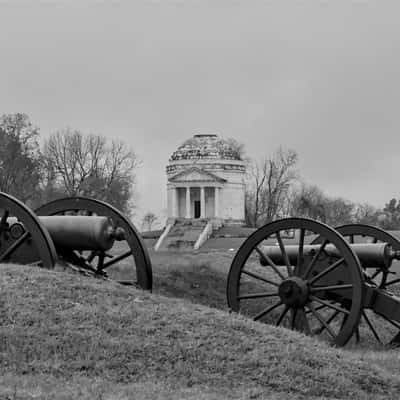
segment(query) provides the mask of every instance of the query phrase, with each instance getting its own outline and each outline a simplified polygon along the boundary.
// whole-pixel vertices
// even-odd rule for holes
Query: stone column
[[[186,187],[186,218],[190,218],[190,187],[188,187],[190,186]]]
[[[173,187],[172,186],[171,195],[171,217],[177,217],[176,208],[176,202],[177,188]]]
[[[205,190],[204,186],[201,186],[200,189],[200,208],[201,206],[200,218],[205,218]]]
[[[214,194],[214,217],[217,218],[219,217],[219,188],[217,187],[215,187]]]

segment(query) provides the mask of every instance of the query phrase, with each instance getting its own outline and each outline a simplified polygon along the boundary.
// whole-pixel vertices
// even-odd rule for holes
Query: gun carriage
[[[135,285],[141,288],[150,290],[152,286],[152,269],[147,250],[139,234],[133,224],[119,211],[105,202],[87,198],[79,197],[60,199],[44,205],[34,212],[21,202],[10,195],[0,192],[0,262],[12,262],[21,264],[36,265],[53,270],[58,262],[82,273],[99,277],[115,279],[121,284],[130,285]]]
[[[228,305],[233,310],[249,316],[255,320],[277,325],[281,325],[313,335],[319,335],[339,346],[343,346],[353,337],[356,341],[365,340],[367,336],[375,338],[380,343],[386,341],[393,345],[400,345],[400,297],[396,297],[396,285],[400,280],[389,278],[399,268],[398,261],[400,257],[400,242],[393,236],[377,228],[359,224],[342,226],[335,229],[313,220],[300,218],[289,218],[267,224],[248,237],[236,254],[232,262],[228,277],[227,288]],[[283,233],[290,230],[295,231],[295,239],[285,238]],[[379,329],[386,324],[385,329]]]

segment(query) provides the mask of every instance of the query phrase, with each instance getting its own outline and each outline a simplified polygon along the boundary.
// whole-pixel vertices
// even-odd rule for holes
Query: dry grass
[[[211,303],[216,307],[224,308],[225,293],[224,278],[232,256],[228,253],[208,253],[197,257],[189,254],[166,261],[166,254],[153,259],[155,274],[155,289],[153,294],[107,282],[83,277],[78,275],[16,266],[1,266],[0,274],[0,399],[47,399],[166,399],[170,398],[201,399],[283,399],[318,398],[397,399],[400,388],[398,353],[391,351],[351,351],[333,348],[323,343],[288,330],[252,322],[240,316],[204,306]],[[171,298],[179,294],[183,299]]]

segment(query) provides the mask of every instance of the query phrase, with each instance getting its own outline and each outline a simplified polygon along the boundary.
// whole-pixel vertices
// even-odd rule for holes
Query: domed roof
[[[215,159],[238,160],[242,160],[241,153],[241,146],[236,143],[233,139],[224,140],[218,138],[218,135],[214,134],[198,134],[187,140],[181,145],[178,148],[171,156],[170,161],[175,161],[191,159]]]

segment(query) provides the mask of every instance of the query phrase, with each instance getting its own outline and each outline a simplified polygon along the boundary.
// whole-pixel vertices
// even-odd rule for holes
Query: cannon
[[[256,231],[245,240],[233,258],[227,281],[227,299],[230,309],[248,316],[254,320],[285,327],[322,338],[338,346],[344,346],[350,341],[376,341],[381,344],[398,346],[400,342],[400,291],[397,285],[400,279],[392,276],[400,273],[400,243],[397,238],[377,228],[366,225],[356,224],[342,226],[335,229],[317,221],[303,218],[287,218],[267,224]],[[293,238],[284,237],[287,231],[295,232]]]
[[[58,263],[81,273],[106,279],[113,279],[124,285],[134,285],[142,289],[151,290],[152,286],[152,268],[147,249],[132,222],[113,206],[98,200],[81,197],[75,197],[59,199],[46,204],[33,211],[21,202],[8,194],[0,192],[0,262],[6,262],[38,266],[52,270]]]

